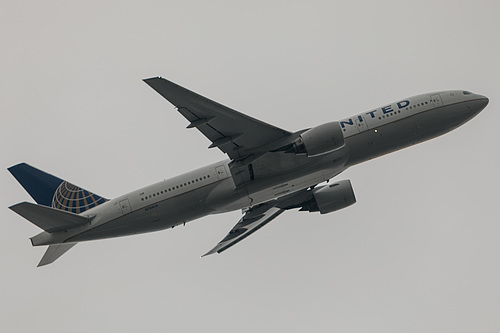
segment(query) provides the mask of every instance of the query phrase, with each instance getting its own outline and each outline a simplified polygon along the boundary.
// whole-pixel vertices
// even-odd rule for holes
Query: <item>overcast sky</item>
[[[243,5],[233,1],[76,1],[5,1],[0,12],[0,111],[1,166],[0,299],[0,322],[5,332],[88,332],[92,331],[253,332],[500,332],[500,225],[498,216],[499,160],[499,60],[500,3],[496,1],[253,1]],[[24,161],[103,196],[110,198],[225,158],[219,150],[208,150],[209,141],[195,130],[186,130],[187,121],[166,101],[140,79],[159,75],[251,116],[292,131],[343,118],[419,93],[452,89],[469,90],[490,97],[490,106],[465,126],[432,141],[353,167],[335,179],[351,179],[358,202],[349,208],[327,215],[287,211],[266,227],[222,254],[199,258],[221,240],[242,215],[238,212],[206,217],[173,230],[109,240],[81,243],[52,265],[35,268],[46,248],[33,248],[28,239],[41,230],[7,208],[15,203],[32,200],[6,169]]]

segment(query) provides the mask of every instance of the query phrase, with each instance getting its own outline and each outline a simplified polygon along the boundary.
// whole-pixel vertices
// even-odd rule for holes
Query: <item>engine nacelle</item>
[[[287,152],[293,152],[297,154],[304,154],[311,157],[322,155],[338,149],[344,145],[344,136],[339,122],[330,122],[312,128],[301,134],[299,138],[295,141]]]
[[[355,203],[356,201],[350,180],[344,180],[321,187],[316,188],[312,190],[313,198],[312,200],[305,204],[301,210],[307,210],[311,212],[319,211],[321,214],[325,214],[345,208]]]

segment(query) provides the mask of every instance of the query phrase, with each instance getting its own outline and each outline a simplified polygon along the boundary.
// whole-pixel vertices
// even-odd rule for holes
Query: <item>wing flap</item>
[[[147,84],[175,106],[182,115],[190,122],[187,128],[196,128],[206,136],[212,143],[211,147],[217,147],[234,160],[238,160],[250,155],[268,151],[264,148],[271,143],[280,139],[291,135],[292,133],[255,119],[204,97],[163,78],[155,77],[143,80]]]
[[[51,233],[83,225],[90,222],[94,216],[87,217],[64,211],[48,207],[27,202],[22,202],[10,207],[9,208],[15,212],[39,227],[48,232]]]

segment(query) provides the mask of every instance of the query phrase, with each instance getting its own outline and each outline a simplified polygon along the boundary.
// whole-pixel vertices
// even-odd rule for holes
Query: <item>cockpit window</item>
[[[471,92],[467,91],[463,91],[464,96],[465,95],[468,95],[473,94]]]

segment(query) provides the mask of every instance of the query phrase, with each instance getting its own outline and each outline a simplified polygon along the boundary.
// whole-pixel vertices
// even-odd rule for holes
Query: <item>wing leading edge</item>
[[[292,133],[263,122],[236,111],[193,92],[161,77],[156,77],[142,80],[175,106],[182,115],[190,122],[187,128],[196,128],[206,136],[212,143],[209,148],[217,147],[234,160],[240,160],[251,155],[257,155],[269,151],[266,147],[273,142],[292,135]]]

